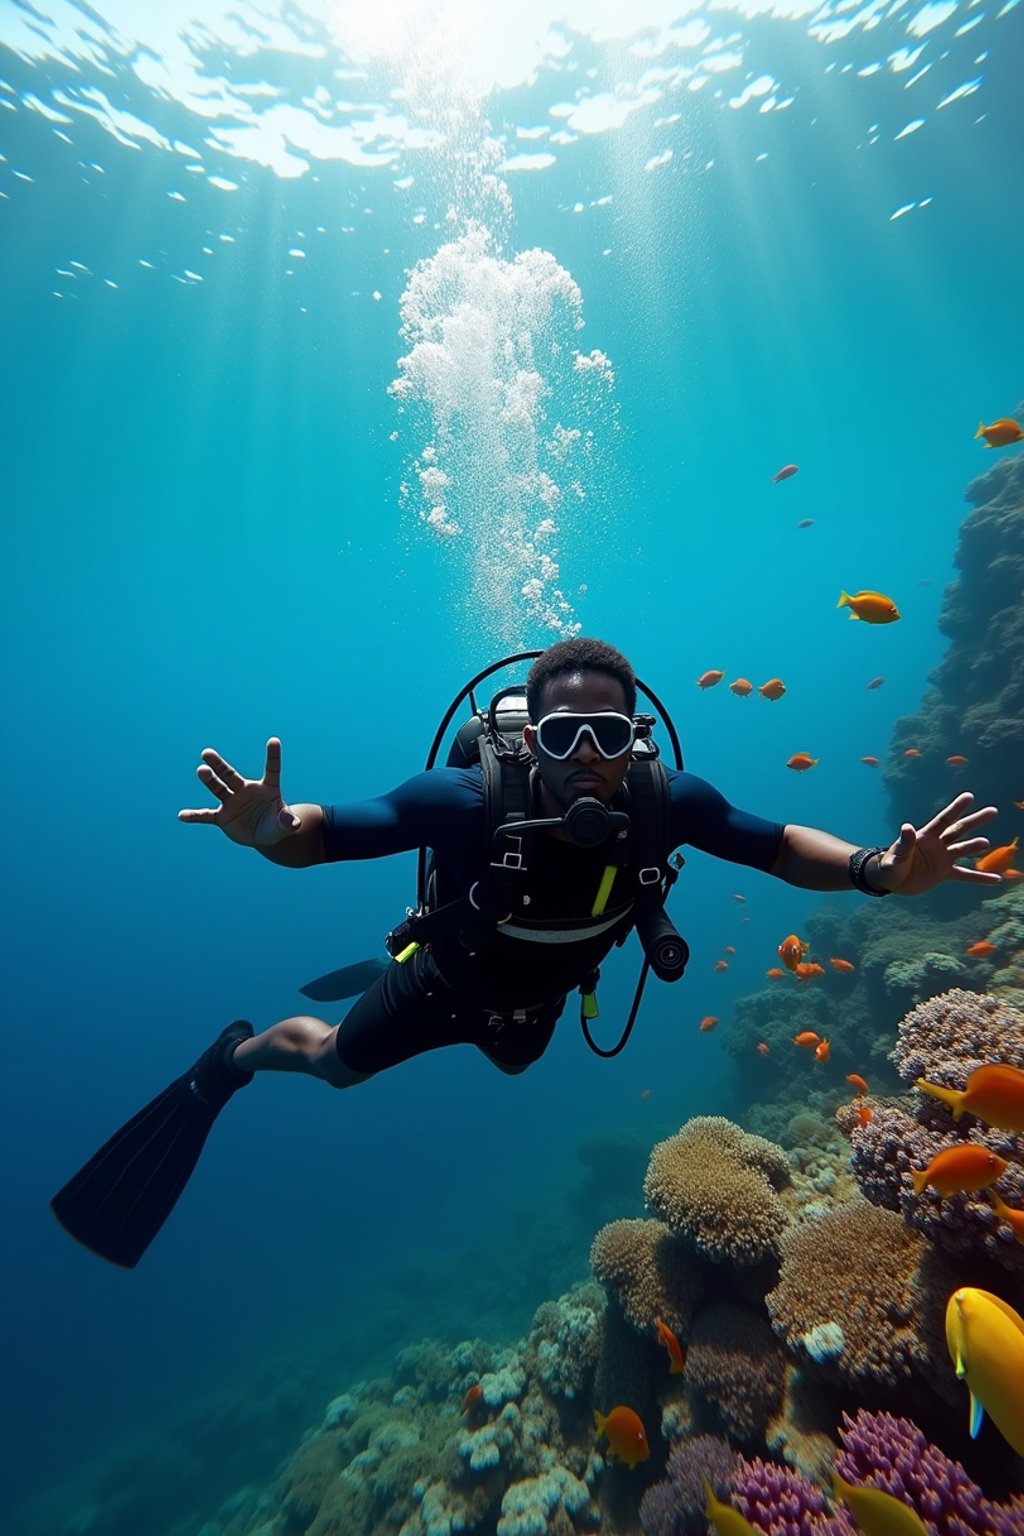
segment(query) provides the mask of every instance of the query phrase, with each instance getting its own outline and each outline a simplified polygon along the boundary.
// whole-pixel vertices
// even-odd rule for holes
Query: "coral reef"
[[[725,1435],[736,1446],[764,1443],[765,1428],[782,1403],[786,1361],[785,1353],[774,1337],[765,1317],[728,1302],[718,1302],[701,1310],[690,1336],[685,1369],[687,1392],[695,1404],[698,1423]]]
[[[790,1180],[784,1151],[760,1137],[749,1135],[724,1117],[701,1116],[690,1120],[679,1133],[654,1146],[643,1188],[647,1203],[664,1218],[672,1232],[687,1242],[700,1256],[712,1262],[749,1266],[775,1255],[787,1217],[776,1192]]]
[[[655,1484],[645,1493],[640,1505],[639,1516],[644,1536],[704,1536],[706,1525],[704,1517],[705,1500],[703,1481],[705,1477],[716,1487],[728,1486],[738,1465],[739,1457],[726,1440],[711,1435],[700,1435],[689,1439],[673,1451],[668,1460],[665,1480]]]
[[[860,1199],[792,1227],[783,1237],[780,1282],[765,1298],[773,1326],[804,1370],[821,1372],[825,1377],[857,1390],[925,1385],[955,1400],[944,1338],[944,1310],[949,1295],[959,1282],[958,1272],[894,1214]]]
[[[611,1222],[598,1232],[591,1245],[590,1260],[595,1276],[616,1298],[625,1317],[639,1333],[650,1334],[659,1315],[678,1335],[687,1333],[705,1287],[704,1268],[663,1222],[652,1219],[624,1219]]]

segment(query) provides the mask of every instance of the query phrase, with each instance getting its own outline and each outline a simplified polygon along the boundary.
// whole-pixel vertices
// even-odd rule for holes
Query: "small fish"
[[[836,607],[849,607],[851,620],[861,620],[870,624],[885,624],[897,621],[901,616],[895,603],[886,595],[870,590],[863,590],[850,596],[843,589]]]
[[[808,948],[794,933],[784,939],[777,948],[777,954],[787,968],[792,972]]]
[[[766,978],[771,979],[782,979],[786,976],[786,971],[778,967],[772,967],[765,971]]]
[[[745,697],[749,695],[753,690],[753,686],[746,678],[740,678],[729,684],[729,690],[738,696]]]
[[[763,1536],[762,1529],[754,1526],[738,1511],[732,1505],[721,1502],[717,1499],[706,1476],[702,1480],[706,1501],[704,1516],[713,1526],[717,1536]]]
[[[966,1142],[940,1150],[925,1169],[910,1171],[915,1193],[919,1196],[930,1183],[941,1197],[963,1192],[973,1192],[985,1189],[999,1180],[1009,1166],[1008,1162],[986,1147],[972,1142]]]
[[[861,763],[871,767],[878,767],[880,762],[880,761],[876,756],[868,755],[860,758]]]
[[[922,754],[920,750],[915,748],[909,748],[904,751],[904,757],[911,760],[920,758]]]
[[[796,525],[796,529],[801,530],[806,529],[813,526],[813,519],[807,518],[800,520]]]
[[[733,901],[741,904],[746,903],[747,898],[743,895],[735,892],[732,897]]]
[[[980,421],[974,440],[984,439],[988,448],[999,448],[1014,445],[1024,440],[1024,432],[1019,422],[1011,418],[999,418],[987,427]]]
[[[1002,874],[1005,868],[1012,867],[1020,838],[1015,836],[1011,844],[1002,846],[992,850],[975,861],[975,867],[984,872]]]
[[[1024,810],[1024,800],[1015,800],[1014,803],[1015,807],[1018,809]]]
[[[790,757],[786,764],[787,768],[799,772],[804,772],[819,764],[820,759],[812,758],[807,752],[798,752]]]
[[[767,1043],[762,1041],[757,1043],[757,1051],[763,1056],[768,1056],[770,1049]]]
[[[787,691],[782,679],[772,678],[758,688],[760,696],[771,701],[778,701]]]
[[[807,1030],[799,1033],[793,1037],[793,1043],[799,1047],[804,1048],[811,1048],[816,1047],[820,1042],[820,1038],[815,1032]]]
[[[724,954],[730,956],[735,955],[736,951],[734,946],[730,945],[726,945],[724,948]]]
[[[946,762],[947,765],[957,767],[966,765],[968,761],[967,757],[960,754],[954,754],[947,757]]]
[[[990,957],[998,952],[998,946],[987,940],[981,940],[972,944],[965,949],[964,953],[969,956],[974,957]]]
[[[846,1081],[852,1085],[858,1095],[863,1095],[868,1093],[868,1085],[865,1079],[859,1074],[855,1073],[851,1073],[846,1075]]]
[[[866,1536],[928,1536],[928,1530],[920,1517],[907,1503],[882,1490],[850,1484],[833,1469],[832,1480],[835,1500],[847,1503],[860,1530]]]
[[[646,1100],[650,1098],[651,1094],[651,1088],[645,1088],[640,1091],[640,1095],[641,1100]]]
[[[1008,1207],[995,1190],[990,1188],[987,1192],[990,1201],[998,1216],[1009,1225],[1018,1243],[1024,1244],[1024,1210]]]
[[[483,1396],[483,1389],[481,1383],[475,1383],[468,1388],[461,1404],[460,1413],[469,1415],[478,1408]]]
[[[830,1043],[827,1038],[821,1040],[815,1049],[814,1053],[817,1060],[822,1063],[826,1063],[829,1059],[830,1053]]]
[[[654,1320],[657,1333],[658,1342],[665,1347],[670,1361],[669,1374],[681,1374],[684,1369],[684,1363],[681,1347],[678,1339],[674,1332],[659,1317]]]
[[[946,1307],[945,1326],[947,1345],[958,1379],[966,1379],[970,1396],[970,1437],[976,1438],[985,1412],[1018,1455],[1024,1455],[1024,1394],[1020,1393],[1024,1375],[1024,1320],[1011,1306],[993,1293],[965,1286],[953,1292]]]
[[[858,1118],[859,1124],[862,1128],[867,1126],[871,1122],[873,1115],[872,1109],[868,1106],[862,1105],[858,1105]]]
[[[829,957],[829,963],[835,971],[847,973],[854,972],[856,968],[853,963],[843,958],[842,957]]]
[[[866,685],[867,691],[875,690],[883,685],[886,681],[885,677],[880,675],[875,677]]]
[[[1012,881],[1024,878],[1024,871],[1014,868],[1009,868],[1002,871],[1002,877],[1003,881]]]
[[[594,1420],[596,1432],[595,1439],[607,1437],[608,1447],[606,1459],[622,1462],[632,1470],[639,1462],[647,1460],[650,1454],[649,1446],[644,1426],[638,1414],[626,1405],[614,1406],[606,1417],[594,1409]]]
[[[723,959],[720,959],[715,962],[714,969],[715,973],[722,973],[728,970],[728,962]]]
[[[945,1103],[951,1108],[954,1121],[958,1121],[964,1113],[969,1113],[999,1129],[1024,1134],[1024,1071],[1005,1063],[993,1063],[980,1066],[970,1073],[963,1091],[934,1084],[922,1078],[915,1079],[915,1086],[927,1094]]]
[[[700,1020],[699,1029],[702,1032],[710,1032],[714,1030],[719,1021],[717,1017],[713,1016],[705,1016]]]
[[[824,975],[824,969],[821,965],[814,962],[800,962],[794,967],[793,974],[798,980],[807,981]]]
[[[775,473],[771,478],[771,483],[776,484],[793,476],[798,473],[799,467],[795,464],[786,464]]]
[[[703,673],[697,681],[697,686],[703,690],[715,686],[721,681],[724,676],[724,672],[720,670],[708,670]]]

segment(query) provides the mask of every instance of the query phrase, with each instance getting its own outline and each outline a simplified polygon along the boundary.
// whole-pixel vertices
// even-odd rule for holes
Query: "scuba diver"
[[[506,689],[462,727],[445,767],[431,766],[378,798],[346,805],[290,804],[281,797],[281,741],[270,739],[262,778],[246,779],[213,749],[204,749],[197,775],[219,804],[178,813],[182,822],[219,827],[231,840],[291,869],[420,850],[419,904],[387,938],[391,961],[370,961],[331,974],[301,990],[328,1002],[367,988],[337,1025],[307,1013],[289,1017],[256,1034],[248,1021],[232,1022],[191,1067],[114,1134],[54,1198],[50,1207],[71,1235],[113,1264],[134,1268],[164,1223],[190,1177],[213,1123],[232,1095],[260,1072],[300,1071],[342,1090],[431,1049],[472,1043],[503,1073],[520,1073],[544,1054],[571,991],[580,988],[583,1033],[599,1055],[617,1055],[631,1029],[648,967],[667,982],[682,976],[688,952],[663,907],[682,860],[671,852],[684,844],[810,890],[917,895],[948,879],[989,886],[1001,877],[955,863],[990,846],[976,831],[998,814],[994,806],[972,811],[973,795],[962,793],[920,829],[906,822],[890,847],[860,848],[821,830],[770,821],[736,808],[707,781],[683,770],[676,734],[664,710],[619,652],[599,639],[574,638],[535,653],[524,688]],[[599,964],[635,928],[646,956],[631,1016],[617,1047],[602,1051],[589,1036]],[[669,727],[678,767],[665,769],[650,735],[655,716],[636,713],[638,687],[655,703]],[[448,710],[440,736],[471,683]]]

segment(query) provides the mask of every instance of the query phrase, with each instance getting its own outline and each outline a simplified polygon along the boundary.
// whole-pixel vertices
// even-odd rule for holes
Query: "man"
[[[448,932],[421,946],[403,963],[391,963],[337,1026],[307,1014],[284,1019],[257,1036],[245,1020],[231,1024],[190,1069],[116,1133],[51,1202],[56,1215],[75,1237],[112,1262],[132,1268],[164,1222],[190,1175],[213,1122],[232,1094],[260,1071],[300,1071],[343,1089],[429,1049],[472,1042],[503,1072],[520,1073],[545,1051],[567,998],[634,923],[634,892],[628,852],[622,867],[610,861],[608,841],[581,848],[558,824],[533,834],[528,885],[518,909],[469,948],[463,935]],[[196,773],[219,805],[179,812],[185,823],[218,826],[230,839],[281,865],[298,867],[432,848],[440,901],[476,894],[488,861],[481,768],[442,768],[419,774],[378,799],[347,805],[287,804],[280,791],[281,744],[270,739],[262,779],[246,779],[211,748]],[[807,889],[917,895],[949,879],[981,885],[999,884],[1000,877],[955,863],[990,846],[976,831],[997,815],[995,806],[972,811],[973,795],[963,793],[919,830],[906,822],[889,849],[860,849],[821,830],[774,823],[739,810],[702,778],[669,770],[670,847],[687,844]],[[634,741],[635,677],[627,659],[604,642],[580,638],[554,644],[535,661],[527,680],[525,744],[535,761],[531,782],[536,816],[559,819],[584,796],[613,808],[620,805]]]

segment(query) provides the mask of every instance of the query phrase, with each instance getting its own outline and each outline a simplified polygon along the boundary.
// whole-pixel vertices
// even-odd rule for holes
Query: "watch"
[[[858,889],[864,893],[874,897],[882,897],[892,894],[888,891],[877,889],[868,884],[864,874],[864,869],[869,859],[875,856],[884,854],[886,850],[882,847],[863,847],[855,851],[850,857],[848,866],[850,882]]]

